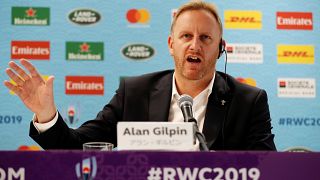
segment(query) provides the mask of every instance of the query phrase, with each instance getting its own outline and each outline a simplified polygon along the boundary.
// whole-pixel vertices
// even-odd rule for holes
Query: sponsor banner
[[[315,98],[316,96],[316,82],[314,78],[278,78],[278,97],[291,98]]]
[[[50,9],[47,7],[12,7],[11,12],[11,21],[12,25],[29,25],[42,26],[46,26],[50,24]]]
[[[104,77],[102,76],[66,76],[65,79],[65,93],[69,95],[103,95],[104,93]]]
[[[243,44],[229,43],[226,45],[226,49],[228,54],[228,63],[238,63],[255,64],[259,64],[263,63],[263,45],[261,44]]]
[[[50,58],[50,42],[48,41],[12,41],[11,44],[11,59],[19,59],[24,58],[30,60],[49,60]]]
[[[72,180],[76,179],[81,180],[122,179],[169,180],[174,179],[189,180],[198,179],[202,180],[206,179],[218,179],[233,180],[237,179],[248,180],[313,180],[318,179],[319,173],[320,156],[319,153],[264,152],[248,151],[218,151],[213,153],[170,151],[123,151],[119,152],[83,151],[69,151],[1,151],[0,161],[1,165],[0,170],[2,179],[11,179],[30,180],[39,179],[52,180],[63,179]],[[43,163],[36,163],[40,160]],[[45,165],[50,163],[50,167]],[[41,169],[41,174],[38,173]]]
[[[94,10],[90,9],[76,9],[69,13],[68,19],[72,22],[78,25],[89,25],[94,24],[100,21],[101,17],[100,13]]]
[[[66,59],[69,60],[103,60],[104,58],[104,46],[103,42],[66,42]]]
[[[281,117],[279,120],[279,125],[282,126],[301,126],[310,127],[319,126],[320,128],[320,118],[318,117]]]
[[[139,43],[135,44],[130,44],[123,47],[121,51],[122,55],[123,55],[127,58],[134,60],[143,60],[151,58],[155,53],[155,51],[151,46],[144,44]]]
[[[277,51],[278,63],[281,64],[314,64],[314,51],[315,53],[314,46],[312,45],[286,45],[280,44],[278,45],[277,46]]]
[[[313,30],[313,17],[312,12],[278,12],[277,11],[276,16],[277,29],[300,30]]]
[[[224,19],[226,29],[262,29],[262,13],[261,11],[247,10],[248,11],[242,10],[226,10],[224,11],[224,15],[225,21]]]
[[[149,11],[146,9],[129,9],[126,14],[126,18],[128,22],[129,22],[128,27],[150,27],[149,23],[150,21],[151,16]]]
[[[245,78],[239,77],[235,79],[242,83],[252,86],[256,87],[257,85],[256,80],[252,78]]]

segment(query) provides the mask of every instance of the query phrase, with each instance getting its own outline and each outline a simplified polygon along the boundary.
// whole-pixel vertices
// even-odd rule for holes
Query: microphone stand
[[[204,135],[200,132],[198,127],[197,122],[194,118],[190,118],[189,120],[188,118],[188,122],[192,122],[193,124],[194,137],[198,139],[200,147],[200,151],[209,151],[208,146],[207,148],[206,141]]]

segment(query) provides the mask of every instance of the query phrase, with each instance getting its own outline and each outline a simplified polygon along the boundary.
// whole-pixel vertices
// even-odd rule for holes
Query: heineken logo
[[[93,10],[89,9],[77,9],[73,11],[69,14],[69,20],[74,23],[80,25],[88,25],[96,23],[101,19],[101,17],[99,13]]]
[[[155,52],[154,50],[151,46],[143,44],[132,44],[127,46],[125,46],[122,50],[122,54],[126,57],[135,60],[142,60],[147,59],[153,56]]]
[[[103,55],[104,50],[104,46],[103,42],[66,42],[66,59],[69,60],[103,60],[104,58],[104,53]]]
[[[30,25],[41,26],[45,26],[50,24],[50,9],[46,7],[12,7],[12,18],[11,20],[13,25]]]

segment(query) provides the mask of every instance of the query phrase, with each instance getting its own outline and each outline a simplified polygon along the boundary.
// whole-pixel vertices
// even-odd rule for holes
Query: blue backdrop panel
[[[47,59],[31,60],[44,76],[55,75],[54,83],[55,101],[59,110],[69,125],[75,128],[87,120],[95,118],[96,114],[112,97],[119,84],[120,77],[139,75],[150,72],[174,68],[174,63],[168,52],[167,39],[173,11],[186,1],[100,1],[96,0],[88,1],[81,0],[77,1],[48,0],[16,1],[2,0],[0,8],[2,14],[0,18],[0,82],[8,78],[4,72],[13,55],[12,44],[17,41],[48,41],[50,45],[50,55]],[[248,83],[252,82],[257,86],[266,90],[268,94],[274,135],[277,148],[281,151],[299,147],[315,151],[320,151],[320,106],[318,85],[320,77],[319,68],[319,44],[320,40],[319,21],[320,0],[306,1],[293,0],[287,1],[232,0],[228,1],[213,1],[217,6],[225,28],[224,35],[231,60],[228,66],[228,73]],[[33,149],[35,144],[28,134],[29,124],[33,115],[15,95],[10,94],[8,89],[1,82],[0,87],[0,150],[15,150],[23,147]],[[99,76],[104,78],[104,89],[102,95],[82,94],[66,94],[66,76]],[[288,12],[312,14],[312,29],[277,29],[277,12]],[[45,16],[50,20],[48,25],[19,25],[12,22],[12,18],[19,17],[19,13],[27,19],[36,19]],[[253,63],[248,60],[237,62],[241,55],[236,53],[236,49],[248,48],[249,44],[262,47],[261,51],[243,51],[245,57],[252,57],[256,53],[261,53],[259,62]],[[96,51],[103,54],[103,60],[66,60],[67,53],[75,53],[87,55]],[[69,17],[76,11],[78,17],[101,18],[98,22],[90,24],[73,23]],[[230,28],[225,24],[231,22],[225,14],[230,11],[235,14],[231,15],[236,18],[235,28]],[[261,28],[238,28],[251,22],[260,24]],[[244,17],[237,11],[257,11],[261,17],[247,13],[248,17]],[[225,55],[219,59],[217,70],[223,71]],[[67,42],[84,44],[82,49],[75,46],[66,46]],[[102,52],[95,48],[93,43],[102,42],[103,48]],[[40,8],[48,8],[48,16]],[[22,6],[32,11],[21,10]],[[284,49],[278,48],[284,44]],[[131,51],[131,57],[126,57]],[[289,55],[286,60],[283,55]],[[311,50],[304,47],[311,46]],[[134,14],[141,15],[135,18]],[[90,49],[85,49],[88,44]],[[293,46],[299,46],[296,50]]]

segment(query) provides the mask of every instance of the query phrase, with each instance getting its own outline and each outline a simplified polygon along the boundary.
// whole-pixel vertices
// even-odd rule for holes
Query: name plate
[[[177,122],[118,122],[117,127],[117,132],[118,150],[172,150],[189,151],[194,149],[193,140],[194,140],[193,129],[193,123]]]

